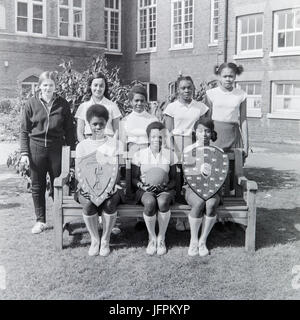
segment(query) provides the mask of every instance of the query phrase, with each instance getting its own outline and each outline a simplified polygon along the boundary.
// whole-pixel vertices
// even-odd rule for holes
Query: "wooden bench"
[[[223,204],[217,208],[217,213],[218,221],[229,221],[237,223],[243,226],[245,230],[245,249],[251,252],[255,251],[256,213],[256,196],[257,186],[256,182],[248,180],[243,174],[243,166],[242,151],[237,148],[234,152],[229,154],[230,161],[234,161],[234,182],[235,196],[230,196],[229,179],[225,180],[224,191]],[[70,165],[75,156],[75,151],[70,151],[70,147],[63,147],[62,156],[62,172],[60,176],[54,180],[54,222],[55,246],[57,250],[63,249],[63,226],[76,218],[82,218],[82,206],[74,200],[74,196],[70,193],[70,189],[68,184],[70,169]],[[122,204],[118,206],[118,217],[131,217],[133,218],[142,217],[143,205],[127,204]],[[190,207],[187,205],[176,203],[171,208],[172,218],[183,217],[187,217]],[[130,160],[122,160],[126,169],[126,187],[127,193],[131,193],[131,165]]]

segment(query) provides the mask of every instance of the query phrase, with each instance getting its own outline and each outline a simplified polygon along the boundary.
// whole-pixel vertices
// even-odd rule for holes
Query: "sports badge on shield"
[[[118,156],[109,156],[102,154],[98,151],[96,151],[84,157],[76,159],[76,171],[79,183],[78,186],[80,188],[85,192],[89,193],[91,201],[97,206],[101,205],[108,197],[110,193],[114,188],[118,177]]]
[[[182,162],[184,176],[188,184],[196,194],[206,201],[217,193],[225,182],[229,169],[229,160],[227,155],[221,149],[211,146],[197,146],[183,154],[183,164]]]

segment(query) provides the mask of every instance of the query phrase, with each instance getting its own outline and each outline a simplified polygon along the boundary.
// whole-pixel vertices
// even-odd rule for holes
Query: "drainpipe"
[[[227,62],[228,48],[228,0],[225,0],[225,11],[224,28],[224,62]]]

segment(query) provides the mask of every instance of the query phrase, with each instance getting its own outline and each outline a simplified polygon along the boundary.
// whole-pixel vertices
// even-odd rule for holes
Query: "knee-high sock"
[[[143,215],[148,232],[149,236],[149,240],[156,239],[155,227],[156,221],[156,215],[152,216],[147,216],[144,212]]]
[[[107,241],[109,244],[110,240],[111,232],[116,220],[117,216],[117,212],[116,212],[113,214],[107,214],[107,213],[103,211],[102,214],[103,227],[103,231],[101,239],[101,241]]]
[[[203,243],[206,244],[206,241],[209,234],[215,223],[217,218],[216,216],[212,217],[207,217],[209,216],[204,215],[202,227],[202,232],[199,241],[199,243]]]
[[[96,243],[100,243],[100,239],[98,231],[98,214],[97,214],[90,216],[83,214],[83,218],[86,225],[88,231],[89,231],[91,238],[91,242],[92,244]]]
[[[165,240],[165,235],[169,222],[171,213],[170,209],[169,211],[163,213],[163,212],[158,211],[158,217],[159,231],[158,235],[159,239]]]
[[[202,222],[202,218],[197,218],[191,217],[189,214],[188,218],[190,226],[190,233],[191,237],[190,238],[190,242],[193,242],[198,243],[199,237],[198,238],[199,230],[200,226]]]

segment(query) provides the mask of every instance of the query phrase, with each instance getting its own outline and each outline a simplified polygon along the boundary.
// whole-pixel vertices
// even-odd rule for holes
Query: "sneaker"
[[[199,251],[198,253],[198,243],[196,242],[190,242],[190,243],[188,251],[188,255],[190,256],[194,256],[198,255]]]
[[[33,235],[34,234],[38,234],[44,231],[44,229],[45,231],[47,227],[46,223],[38,222],[36,222],[36,223],[33,227],[31,231]]]
[[[199,243],[199,254],[201,257],[205,257],[205,256],[209,255],[209,252],[207,248],[205,243]]]
[[[165,241],[161,239],[161,240],[158,241],[157,248],[157,255],[162,255],[166,254],[167,250],[166,248]]]
[[[95,256],[99,255],[99,249],[100,243],[97,241],[93,241],[95,242],[92,242],[88,252],[89,257],[90,256]]]
[[[114,228],[113,226],[111,233],[112,231],[112,234],[116,235],[121,233],[121,229],[119,227],[115,226]]]
[[[154,255],[156,253],[157,249],[156,239],[152,239],[151,241],[150,239],[147,247],[146,252],[148,255]]]
[[[110,254],[110,249],[109,242],[103,240],[101,241],[100,250],[100,256],[106,257],[107,256]]]

